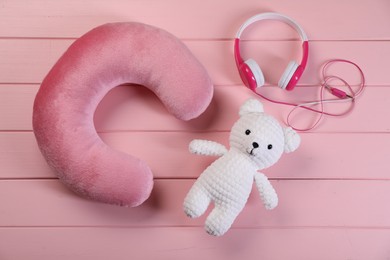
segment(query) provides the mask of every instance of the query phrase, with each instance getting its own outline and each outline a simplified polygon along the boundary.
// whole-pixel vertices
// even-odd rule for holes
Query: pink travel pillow
[[[43,81],[35,100],[33,112],[33,128],[40,150],[50,166],[54,169],[60,180],[77,193],[94,200],[106,203],[133,207],[142,204],[149,196],[153,186],[153,174],[145,162],[128,154],[112,149],[101,140],[96,131],[93,120],[94,113],[99,103],[112,88],[125,83],[132,83],[144,86],[154,92],[170,113],[181,120],[189,120],[201,115],[210,103],[213,93],[212,83],[205,69],[180,40],[165,31],[148,25],[137,23],[114,23],[103,25],[92,30],[74,42],[53,67]]]

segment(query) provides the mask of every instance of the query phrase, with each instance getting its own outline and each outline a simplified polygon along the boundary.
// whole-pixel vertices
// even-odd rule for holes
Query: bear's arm
[[[263,173],[257,172],[256,173],[254,177],[254,178],[256,186],[260,194],[260,196],[266,209],[270,210],[271,209],[275,208],[278,204],[278,197],[272,185],[268,179]]]
[[[189,144],[189,151],[194,154],[200,155],[217,156],[221,156],[227,153],[227,148],[223,145],[213,141],[196,139]]]

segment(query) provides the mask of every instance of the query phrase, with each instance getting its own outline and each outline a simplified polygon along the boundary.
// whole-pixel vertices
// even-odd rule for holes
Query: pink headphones
[[[306,66],[308,57],[308,39],[302,28],[292,19],[284,15],[276,13],[262,13],[249,18],[240,28],[236,35],[234,47],[234,54],[237,66],[243,83],[253,91],[254,91],[264,85],[265,80],[262,72],[258,64],[253,59],[249,59],[244,61],[240,54],[240,37],[243,31],[251,24],[262,20],[278,20],[286,23],[296,30],[299,34],[303,42],[302,46],[303,50],[302,59],[300,64],[294,61],[290,61],[279,81],[278,86],[283,89],[289,90],[293,90],[304,70]]]

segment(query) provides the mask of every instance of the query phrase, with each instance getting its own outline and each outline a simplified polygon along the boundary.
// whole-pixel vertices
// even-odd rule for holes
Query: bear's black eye
[[[251,132],[248,128],[245,132],[246,135],[249,135]]]
[[[273,148],[272,144],[269,144],[267,148],[270,150]]]

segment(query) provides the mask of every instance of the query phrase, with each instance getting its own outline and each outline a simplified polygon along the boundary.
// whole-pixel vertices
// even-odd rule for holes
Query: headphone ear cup
[[[253,90],[262,86],[263,86],[265,82],[263,73],[262,73],[261,69],[257,63],[252,59],[249,59],[244,62],[249,68],[252,73],[252,76],[255,80],[256,81],[256,85]]]
[[[290,61],[287,67],[281,77],[279,81],[278,86],[283,89],[286,89],[286,87],[290,81],[292,77],[297,69],[299,65],[294,61]]]

